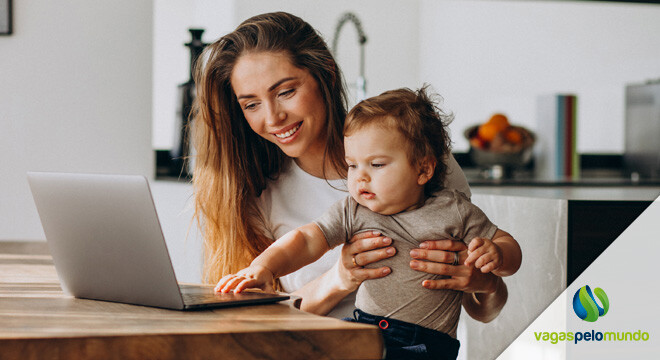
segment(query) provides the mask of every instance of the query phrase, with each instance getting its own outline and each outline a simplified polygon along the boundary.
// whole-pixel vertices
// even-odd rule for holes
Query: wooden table
[[[308,314],[285,304],[276,304],[187,312],[73,298],[63,293],[45,243],[0,242],[0,359],[189,359],[368,359],[381,358],[383,345],[378,327],[345,322],[340,320]]]

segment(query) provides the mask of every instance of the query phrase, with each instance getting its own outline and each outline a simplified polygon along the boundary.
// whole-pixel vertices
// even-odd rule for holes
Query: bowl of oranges
[[[534,133],[524,127],[512,125],[504,114],[498,113],[491,116],[488,121],[478,125],[472,126],[465,130],[464,136],[469,140],[470,145],[470,149],[469,153],[474,163],[479,166],[488,167],[496,165],[513,168],[518,167],[522,167],[529,163],[532,157],[532,150],[536,137]]]

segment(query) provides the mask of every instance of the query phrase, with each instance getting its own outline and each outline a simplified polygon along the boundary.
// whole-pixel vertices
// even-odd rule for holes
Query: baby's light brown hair
[[[426,184],[424,189],[425,195],[429,196],[444,188],[444,183],[447,171],[446,158],[451,150],[450,138],[447,126],[453,119],[453,114],[446,113],[438,107],[441,99],[438,95],[429,95],[428,90],[428,84],[416,91],[406,88],[387,91],[377,96],[363,100],[353,107],[348,114],[344,126],[344,136],[349,136],[358,130],[368,125],[376,125],[399,132],[407,140],[408,156],[412,165],[416,165],[428,157],[434,159],[436,163],[435,171],[432,177]]]

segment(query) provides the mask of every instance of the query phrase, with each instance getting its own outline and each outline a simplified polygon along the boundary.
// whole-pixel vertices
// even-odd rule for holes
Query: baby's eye
[[[386,165],[382,163],[372,163],[372,167],[378,168],[383,167]]]
[[[351,169],[355,169],[357,166],[354,164],[348,164],[348,168]]]

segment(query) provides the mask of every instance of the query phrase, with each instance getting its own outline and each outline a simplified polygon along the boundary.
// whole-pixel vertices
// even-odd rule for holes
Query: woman
[[[193,141],[196,150],[194,176],[196,215],[205,239],[204,277],[207,282],[215,283],[223,276],[245,267],[274,240],[293,228],[312,221],[336,201],[346,196],[344,181],[346,174],[342,142],[342,131],[347,107],[344,85],[337,65],[323,40],[310,25],[299,18],[287,13],[271,13],[255,16],[245,21],[235,30],[206,48],[195,70],[197,97],[194,108]],[[282,289],[304,298],[300,307],[306,311],[340,317],[349,316],[353,305],[353,293],[362,281],[387,276],[389,268],[366,269],[362,266],[395,255],[390,239],[374,232],[361,234],[309,266],[281,279]],[[427,287],[434,289],[447,288],[471,292],[472,296],[464,296],[464,308],[474,319],[488,322],[497,315],[506,301],[506,287],[500,278],[458,264],[466,258],[465,246],[456,241],[428,239],[421,248],[411,251],[411,267],[416,270],[451,277],[433,282]],[[462,171],[451,156],[447,161],[451,172],[445,186],[470,193]]]

